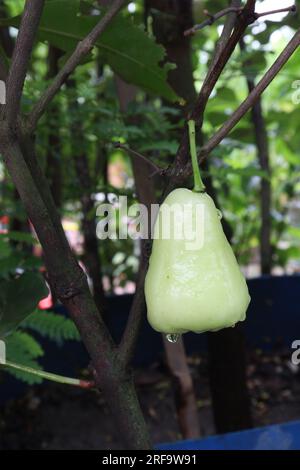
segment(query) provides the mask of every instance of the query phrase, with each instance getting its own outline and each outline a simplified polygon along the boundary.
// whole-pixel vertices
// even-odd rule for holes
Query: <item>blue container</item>
[[[171,450],[175,451],[182,450],[267,450],[300,450],[300,421],[295,421],[278,425],[274,425],[221,435],[217,435],[197,440],[192,440],[180,441],[168,444],[163,444],[156,446],[156,450]]]

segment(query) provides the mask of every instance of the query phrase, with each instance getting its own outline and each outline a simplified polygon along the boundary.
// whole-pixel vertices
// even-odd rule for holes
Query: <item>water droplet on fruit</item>
[[[178,340],[180,336],[179,334],[167,334],[166,337],[167,340],[172,343],[176,343]]]
[[[217,210],[217,214],[219,219],[221,220],[223,216],[222,212],[218,209]]]

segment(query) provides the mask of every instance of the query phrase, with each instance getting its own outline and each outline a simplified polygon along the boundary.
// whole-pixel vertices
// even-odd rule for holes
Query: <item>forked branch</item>
[[[77,47],[49,86],[33,108],[28,118],[28,130],[31,134],[34,131],[39,120],[44,113],[48,105],[59,91],[62,86],[87,54],[91,51],[99,37],[122,7],[126,0],[114,0],[107,12],[99,22],[85,38],[77,44]]]
[[[276,60],[263,77],[244,101],[224,124],[216,133],[215,135],[211,137],[204,147],[200,151],[200,161],[204,159],[229,133],[241,119],[250,109],[254,105],[256,101],[280,71],[300,45],[300,30],[298,30],[294,36]]]
[[[237,7],[231,6],[220,11],[215,14],[210,14],[206,9],[204,12],[208,17],[208,19],[199,24],[196,25],[189,29],[184,32],[184,35],[187,36],[192,35],[208,26],[210,26],[216,22],[219,19],[231,13],[235,13],[239,15],[243,9],[242,7]],[[295,4],[288,7],[273,10],[259,13],[254,12],[253,17],[254,21],[261,17],[275,14],[282,13],[296,12],[297,9]]]

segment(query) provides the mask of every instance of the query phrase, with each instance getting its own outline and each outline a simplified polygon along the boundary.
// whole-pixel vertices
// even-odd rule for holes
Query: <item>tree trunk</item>
[[[250,407],[250,402],[246,382],[246,357],[243,331],[240,324],[233,329],[229,328],[213,333],[208,333],[209,363],[209,371],[215,423],[216,429],[218,433],[224,433],[231,432],[252,427],[252,421]]]
[[[209,363],[209,376],[213,407],[215,425],[217,433],[223,433],[252,428],[251,403],[247,387],[246,366],[246,348],[242,324],[235,327],[224,329],[220,331],[207,334],[208,341]],[[216,194],[212,183],[212,179],[209,174],[204,180],[207,191],[214,200],[216,207],[219,207]],[[222,225],[226,238],[230,242],[233,234],[232,229],[227,220],[223,216]],[[209,163],[206,158],[203,168],[207,171],[209,170]]]

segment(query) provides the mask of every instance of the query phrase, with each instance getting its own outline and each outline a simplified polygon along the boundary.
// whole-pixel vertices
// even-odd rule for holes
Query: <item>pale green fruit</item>
[[[198,333],[206,331],[213,331],[232,326],[245,319],[245,314],[250,301],[247,285],[238,265],[232,250],[224,234],[220,220],[219,212],[210,196],[205,193],[194,192],[187,189],[177,189],[170,193],[160,208],[154,231],[155,236],[147,274],[145,282],[145,292],[148,314],[148,321],[155,330],[168,334],[179,334],[191,331]],[[191,236],[195,231],[196,213],[200,214],[197,232],[200,242],[191,245]],[[183,219],[181,209],[184,205],[190,209],[194,219],[188,221]],[[163,214],[166,208],[173,207],[175,217],[169,219]],[[171,240],[163,239],[162,234],[170,226]],[[178,240],[180,232],[174,232],[175,228],[185,228],[185,236]]]

